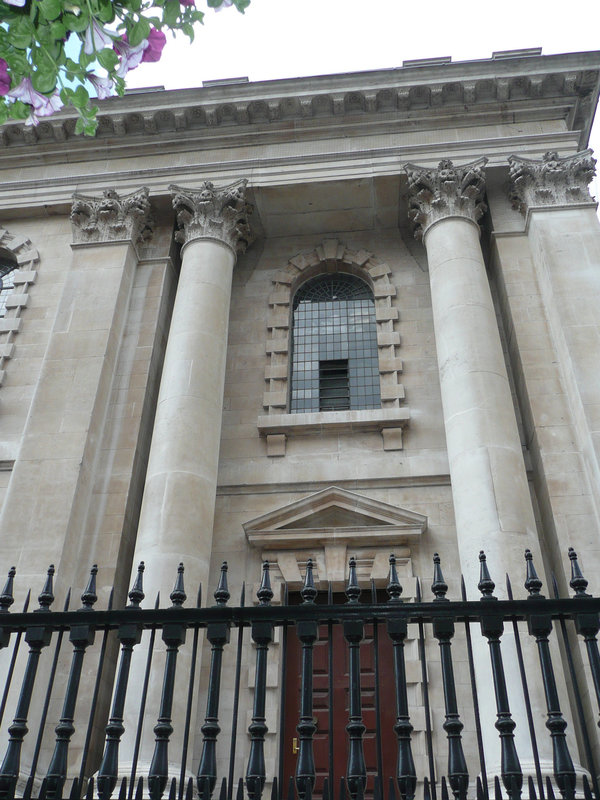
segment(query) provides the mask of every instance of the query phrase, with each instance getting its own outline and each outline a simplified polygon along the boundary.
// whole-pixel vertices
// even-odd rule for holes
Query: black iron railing
[[[379,798],[436,800],[499,797],[572,800],[577,795],[600,800],[594,756],[595,734],[588,727],[600,708],[600,658],[598,647],[600,599],[590,596],[575,553],[570,550],[572,597],[560,598],[554,582],[554,597],[546,599],[529,550],[525,552],[527,598],[514,600],[508,581],[508,600],[498,600],[483,552],[480,556],[479,601],[467,601],[463,581],[462,600],[451,602],[438,555],[434,555],[433,600],[424,603],[418,580],[416,602],[404,602],[394,556],[390,557],[389,579],[383,600],[371,585],[367,603],[363,602],[354,559],[350,559],[344,604],[334,603],[332,588],[320,603],[309,559],[298,604],[274,604],[268,563],[264,563],[256,605],[245,606],[243,588],[239,606],[228,606],[227,565],[223,564],[212,607],[187,606],[181,564],[168,608],[142,609],[144,563],[139,568],[126,608],[95,609],[97,567],[93,567],[78,610],[52,611],[54,568],[50,568],[35,611],[11,612],[15,572],[12,568],[0,598],[0,648],[6,652],[0,723],[14,705],[0,768],[0,798],[112,798],[203,798],[260,800],[267,788],[274,800],[286,795],[290,800]],[[482,730],[492,722],[480,716],[473,637],[487,639],[497,714],[495,722],[501,756],[500,775],[488,775]],[[503,658],[505,625],[515,645],[535,772],[524,777],[516,744]],[[419,775],[415,763],[405,652],[410,625],[417,641],[424,713],[427,770]],[[438,645],[445,711],[446,776],[437,776],[426,643],[429,626]],[[278,627],[281,632],[281,682],[278,769],[268,772],[266,758],[268,665]],[[315,647],[323,635],[327,641],[328,754],[319,776],[315,758]],[[152,661],[159,635],[164,643],[161,697],[154,729],[154,751],[148,767],[138,766]],[[199,763],[192,764],[192,709],[198,696],[196,659],[203,637],[210,647],[210,665]],[[543,774],[530,697],[531,681],[542,681],[553,756],[552,775]],[[556,679],[570,684],[582,753],[577,755],[589,772],[578,786]],[[250,633],[255,661],[252,716],[245,741],[239,736],[242,656]],[[374,666],[374,763],[365,760],[364,675],[360,662],[370,647]],[[466,649],[471,689],[469,708],[459,709],[453,657],[457,625]],[[224,652],[235,658],[231,723],[226,737],[221,737],[220,702]],[[123,777],[120,748],[125,728],[125,705],[134,692],[139,711],[132,758]],[[345,649],[347,702],[335,701],[334,679],[339,680],[333,654],[336,628]],[[130,687],[131,660],[147,630],[144,685]],[[283,740],[285,727],[292,720],[298,736],[293,774],[286,774]],[[464,753],[462,713],[474,719],[477,743],[476,759]],[[42,706],[36,710],[37,733],[28,730],[31,705],[39,682],[46,684]],[[79,735],[83,743],[75,769],[69,754],[77,720],[86,719]],[[95,661],[93,686],[81,697],[82,672],[92,651]],[[290,702],[283,688],[290,670],[299,676],[298,702]],[[566,675],[549,645],[555,626],[563,646]],[[183,644],[188,647],[190,671],[183,676],[175,671]],[[172,720],[174,698],[185,695],[185,719]],[[346,757],[342,776],[334,754],[336,741],[345,741]],[[540,663],[527,663],[524,638],[535,643]],[[113,675],[111,705],[100,700],[102,685]],[[175,723],[183,733],[178,753],[169,748]],[[591,681],[583,686],[577,672],[583,653]],[[394,722],[389,730],[384,727],[382,705],[393,706]],[[71,645],[69,674],[58,669],[69,639]],[[102,753],[91,754],[91,742],[101,729],[104,739]],[[381,697],[384,671],[393,677],[391,696]],[[41,770],[41,753],[51,751],[47,734],[53,721],[53,751]],[[396,745],[392,766],[382,755],[392,736]],[[241,750],[247,753],[245,775],[235,774]],[[289,662],[291,636],[301,651],[295,663]],[[58,699],[63,704],[58,720],[50,720],[51,709]],[[119,642],[118,660],[110,659],[110,639]],[[229,752],[228,768],[219,768],[218,752]],[[26,736],[32,740],[26,765],[21,757]],[[44,669],[39,668],[43,651],[53,653]],[[576,633],[586,646],[573,646]]]

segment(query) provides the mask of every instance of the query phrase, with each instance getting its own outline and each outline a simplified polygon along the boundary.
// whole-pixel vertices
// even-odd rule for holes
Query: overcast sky
[[[198,8],[206,11],[204,26],[199,26],[193,45],[184,37],[174,40],[169,37],[161,62],[144,64],[128,75],[128,87],[163,86],[168,89],[199,86],[206,80],[246,76],[252,81],[397,67],[406,59],[451,56],[454,61],[489,58],[493,51],[541,46],[543,54],[592,50],[600,50],[600,0],[579,0],[571,5],[553,0],[477,0],[276,0],[253,0],[243,16],[232,7],[217,12],[205,8],[205,0],[196,0]],[[600,120],[596,123],[591,146],[600,153]]]

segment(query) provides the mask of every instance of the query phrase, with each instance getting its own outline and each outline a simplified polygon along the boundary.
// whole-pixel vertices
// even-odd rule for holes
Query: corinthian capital
[[[130,239],[134,242],[150,239],[153,223],[147,186],[127,195],[120,196],[114,189],[106,189],[100,198],[74,193],[70,218],[73,228],[75,242],[83,243],[106,242]]]
[[[175,238],[183,243],[202,238],[218,239],[230,247],[236,252],[244,252],[254,239],[247,217],[252,213],[252,207],[245,199],[247,180],[242,180],[218,189],[210,181],[203,182],[198,189],[189,189],[174,185],[170,186],[173,206],[177,214],[178,230]]]
[[[594,178],[596,161],[592,156],[592,151],[588,149],[571,156],[562,158],[554,151],[546,152],[541,161],[528,159],[513,155],[509,157],[510,176],[512,184],[510,196],[514,206],[524,212],[529,208],[588,203],[594,202],[588,190],[588,184]]]
[[[409,183],[409,217],[413,225],[415,238],[422,238],[431,224],[448,217],[463,217],[477,223],[486,211],[486,207],[483,201],[485,182],[484,168],[487,161],[484,157],[464,165],[456,166],[449,160],[440,161],[437,170],[410,164],[405,165]]]

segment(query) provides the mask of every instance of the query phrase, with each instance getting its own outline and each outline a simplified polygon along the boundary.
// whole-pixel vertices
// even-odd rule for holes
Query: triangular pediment
[[[250,542],[256,546],[264,547],[268,545],[289,548],[309,547],[317,542],[325,543],[334,541],[356,544],[369,541],[382,544],[402,541],[407,537],[418,536],[426,530],[427,518],[420,514],[343,489],[333,486],[281,507],[244,524],[244,529]]]

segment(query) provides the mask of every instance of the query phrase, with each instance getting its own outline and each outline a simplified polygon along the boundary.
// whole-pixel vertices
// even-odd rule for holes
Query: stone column
[[[190,603],[194,603],[200,581],[203,587],[205,603],[212,546],[213,521],[216,492],[232,275],[237,253],[244,250],[251,240],[247,217],[251,210],[245,200],[246,181],[240,181],[223,188],[217,188],[207,181],[196,190],[172,186],[173,204],[180,229],[176,235],[183,244],[181,269],[162,372],[134,557],[134,566],[143,559],[146,564],[144,583],[147,605],[153,605],[157,592],[161,591],[161,606],[169,605],[169,598],[180,560],[185,564],[185,584]],[[140,755],[140,770],[150,761],[153,745],[151,732],[156,720],[160,692],[161,676],[156,677],[150,688],[144,725],[145,734]],[[176,692],[173,711],[175,730],[171,739],[172,753],[180,753],[187,693]],[[126,712],[126,736],[122,752],[124,763],[131,752],[140,696],[134,692]],[[134,685],[143,675],[143,649],[139,648],[131,680]],[[177,669],[184,675],[189,667],[182,651]]]
[[[442,161],[436,170],[407,164],[410,198],[410,214],[417,238],[423,238],[427,252],[440,383],[459,554],[469,599],[478,599],[479,550],[485,550],[498,597],[504,595],[504,574],[510,573],[518,597],[524,574],[524,551],[527,547],[540,556],[535,523],[514,408],[488,279],[480,245],[478,221],[486,210],[483,202],[485,158],[463,166],[454,166],[451,161]],[[531,771],[531,752],[516,660],[507,635],[503,648],[518,748],[523,768]],[[495,719],[496,712],[487,644],[477,636],[474,643],[482,720]],[[498,736],[490,725],[484,725],[489,774],[500,774]],[[534,685],[532,689],[535,708],[544,709],[543,695],[539,696]],[[541,745],[549,738],[542,732]]]
[[[577,444],[583,456],[584,467],[595,505],[596,519],[582,517],[581,528],[587,529],[587,537],[581,544],[588,558],[598,558],[597,532],[600,522],[600,371],[597,366],[600,349],[600,224],[596,212],[597,204],[590,195],[587,187],[596,172],[591,150],[587,150],[561,159],[556,152],[547,152],[540,161],[513,156],[509,158],[513,203],[526,215],[526,229],[550,335],[557,353],[564,386],[573,420]],[[568,494],[572,487],[578,495],[578,486],[586,480],[582,474],[562,476]]]

